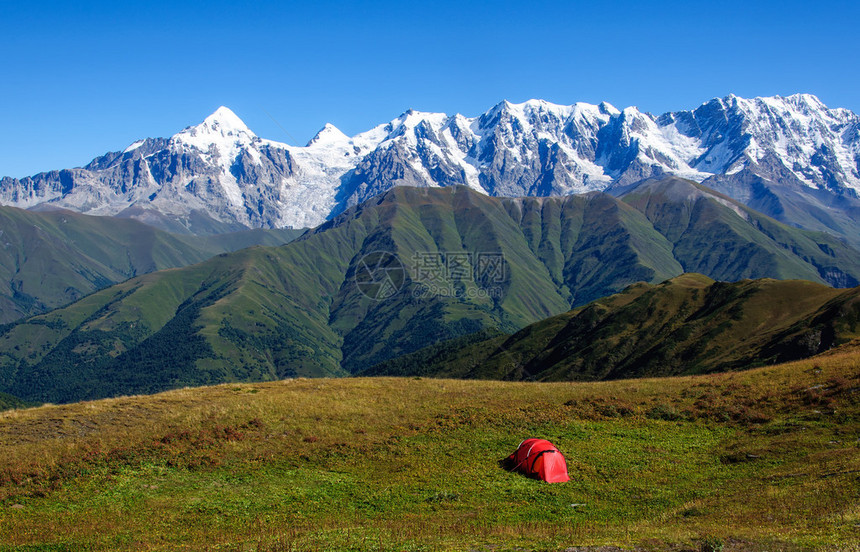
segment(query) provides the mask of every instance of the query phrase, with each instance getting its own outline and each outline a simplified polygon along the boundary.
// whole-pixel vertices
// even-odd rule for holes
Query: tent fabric
[[[525,440],[518,446],[517,450],[507,458],[508,462],[513,465],[513,469],[550,483],[570,481],[565,458],[561,452],[550,442],[543,439],[532,438]]]

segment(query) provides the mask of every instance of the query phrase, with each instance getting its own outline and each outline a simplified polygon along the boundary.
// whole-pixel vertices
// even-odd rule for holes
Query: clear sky
[[[562,104],[607,101],[620,108],[632,105],[653,113],[693,108],[707,100],[733,93],[746,97],[805,92],[816,94],[827,106],[860,110],[860,3],[848,1],[754,1],[476,2],[464,0],[429,2],[218,2],[13,2],[1,0],[0,21],[0,175],[20,177],[47,170],[79,166],[108,151],[121,150],[138,138],[169,136],[200,121],[222,104],[231,108],[260,136],[302,146],[328,121],[350,136],[392,119],[409,108],[476,116],[505,98],[516,103],[535,97]]]

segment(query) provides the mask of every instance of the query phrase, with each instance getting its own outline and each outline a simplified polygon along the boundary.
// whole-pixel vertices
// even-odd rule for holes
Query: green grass
[[[258,384],[233,384],[86,403],[9,411],[0,415],[0,550],[222,549],[233,550],[559,550],[572,546],[612,546],[703,550],[724,543],[724,550],[850,550],[860,531],[860,346],[848,348],[803,362],[733,374],[678,378],[559,384],[375,378],[296,380]],[[498,464],[524,437],[548,437],[566,454],[572,481],[550,485],[503,470]]]
[[[36,212],[0,206],[0,232],[4,244],[0,252],[0,325],[69,304],[97,290],[138,275],[173,267],[185,266],[203,261],[217,254],[255,245],[280,245],[298,237],[299,230],[250,230],[215,236],[177,235],[162,231],[133,219],[89,216],[65,211]]]

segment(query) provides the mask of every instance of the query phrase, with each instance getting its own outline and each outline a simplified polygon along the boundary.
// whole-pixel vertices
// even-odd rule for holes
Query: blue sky
[[[561,104],[608,101],[619,108],[632,105],[653,113],[692,108],[711,98],[734,93],[745,97],[812,92],[830,107],[845,107],[860,113],[860,5],[849,1],[717,2],[498,2],[440,1],[413,5],[403,2],[260,2],[241,4],[215,1],[175,3],[150,2],[14,3],[3,1],[0,7],[0,175],[20,177],[51,169],[81,166],[98,155],[123,148],[138,138],[170,135],[200,121],[222,104],[232,108],[259,136],[302,145],[327,121],[351,135],[391,119],[407,109],[478,115],[503,99],[518,102],[537,97]]]

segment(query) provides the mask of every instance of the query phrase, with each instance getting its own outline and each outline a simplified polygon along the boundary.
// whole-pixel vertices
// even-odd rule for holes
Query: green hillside
[[[260,230],[205,237],[169,234],[131,219],[86,216],[66,211],[35,212],[0,206],[0,323],[6,323],[68,304],[95,291],[135,276],[163,269],[197,263],[217,254],[255,245],[280,245],[296,237],[301,232],[288,230]]]
[[[30,403],[19,399],[11,395],[4,393],[0,393],[0,411],[11,409],[24,408],[37,405],[34,403]]]
[[[398,551],[464,550],[601,552],[621,549],[651,551],[855,551],[860,521],[860,447],[860,382],[857,371],[859,347],[855,344],[807,361],[737,373],[588,383],[537,383],[390,378],[300,379],[259,384],[233,384],[0,413],[0,550],[244,550],[262,552],[297,550]],[[566,457],[571,481],[550,485],[503,469],[498,463],[528,437],[549,438]]]
[[[647,218],[649,211],[628,197],[624,201],[599,193],[559,198],[494,199],[462,187],[435,189],[397,188],[352,209],[283,247],[245,249],[189,267],[141,276],[93,294],[65,308],[0,329],[0,389],[28,400],[62,402],[228,381],[256,381],[298,376],[339,376],[351,374],[433,344],[482,331],[513,332],[529,324],[619,291],[637,281],[656,283],[680,274],[691,257],[677,253],[684,248],[705,253],[719,235],[723,251],[745,251],[731,259],[729,273],[720,262],[705,262],[727,280],[751,275],[822,280],[832,273],[860,279],[859,254],[825,235],[794,230],[759,215],[747,215],[691,183],[680,182],[699,193],[694,205],[709,216],[692,216],[680,238]]]
[[[799,230],[782,224],[704,186],[675,177],[664,177],[645,181],[622,196],[623,201],[639,210],[672,245],[673,254],[686,272],[702,273],[717,280],[734,281],[746,278],[802,279],[823,282],[836,287],[855,287],[859,285],[860,257],[855,250],[829,234]]]
[[[743,369],[808,357],[860,336],[860,288],[841,290],[806,281],[748,280],[735,283],[716,282],[702,275],[686,274],[658,285],[636,284],[620,293],[526,327],[512,335],[489,335],[486,339],[448,342],[376,365],[362,375],[422,376],[550,381],[593,380],[680,375]]]

